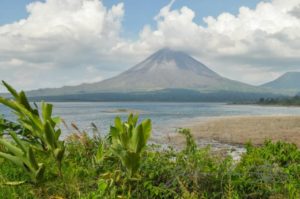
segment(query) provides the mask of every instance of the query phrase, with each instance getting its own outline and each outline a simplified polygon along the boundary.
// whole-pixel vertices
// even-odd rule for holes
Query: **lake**
[[[175,131],[175,128],[190,120],[202,118],[206,119],[210,117],[223,116],[254,115],[300,115],[300,107],[278,107],[249,105],[230,105],[223,103],[166,103],[144,102],[54,102],[54,115],[59,115],[69,124],[72,122],[76,123],[80,128],[90,132],[91,128],[90,127],[91,122],[95,123],[103,134],[107,133],[110,125],[113,124],[114,117],[121,116],[124,120],[128,114],[125,110],[132,110],[140,112],[140,119],[151,118],[153,123],[154,135],[157,136],[161,135],[166,132]],[[9,118],[12,119],[14,118],[8,109],[0,105],[0,113]],[[65,128],[64,135],[68,135],[68,131]]]

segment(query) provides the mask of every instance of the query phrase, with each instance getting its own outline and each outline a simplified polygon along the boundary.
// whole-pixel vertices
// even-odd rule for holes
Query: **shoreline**
[[[176,126],[190,129],[196,141],[201,143],[203,140],[207,143],[211,140],[212,142],[216,141],[222,144],[226,144],[234,146],[238,146],[243,145],[250,141],[255,145],[260,145],[264,143],[264,141],[269,139],[275,141],[281,140],[287,142],[293,143],[300,147],[300,116],[281,115],[267,116],[258,116],[244,115],[242,116],[225,116],[215,117],[195,118],[187,121],[179,122]],[[173,132],[163,136],[163,139],[167,145],[180,146],[184,144],[184,138],[177,133]],[[178,127],[173,127],[174,129]]]

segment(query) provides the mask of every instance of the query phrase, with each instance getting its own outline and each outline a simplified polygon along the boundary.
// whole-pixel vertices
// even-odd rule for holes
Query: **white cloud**
[[[257,5],[255,9],[250,9],[246,7],[241,7],[237,15],[233,15],[229,13],[223,13],[216,17],[207,17],[203,19],[207,26],[198,25],[194,20],[196,14],[192,9],[185,7],[173,10],[171,8],[172,3],[162,8],[160,12],[155,18],[157,22],[157,27],[153,29],[146,25],[141,32],[139,41],[129,44],[131,49],[143,49],[148,51],[152,51],[160,48],[166,46],[177,49],[188,51],[198,58],[212,64],[214,69],[224,75],[234,79],[241,80],[249,83],[258,84],[271,79],[286,71],[296,70],[300,70],[300,20],[299,15],[300,9],[300,0],[274,0],[271,2],[262,2]],[[243,71],[251,71],[253,75],[243,74]]]
[[[118,4],[109,9],[104,6],[100,0],[47,0],[43,2],[35,2],[28,5],[27,10],[29,14],[27,18],[11,24],[0,26],[0,79],[5,79],[20,88],[27,89],[42,87],[56,87],[67,84],[75,84],[100,80],[125,69],[128,65],[140,60],[154,51],[165,46],[188,52],[224,76],[254,84],[258,84],[276,77],[286,71],[300,70],[300,0],[277,0],[259,3],[255,9],[241,7],[238,14],[223,13],[216,17],[204,17],[205,26],[198,24],[194,21],[196,14],[192,9],[185,6],[178,9],[172,9],[173,0],[154,17],[156,28],[146,24],[136,41],[130,41],[120,36],[124,11],[123,3]]]
[[[19,88],[28,89],[49,86],[59,86],[71,83],[89,82],[92,80],[99,80],[102,76],[110,73],[109,68],[110,61],[113,57],[109,51],[122,40],[119,36],[121,28],[121,23],[124,12],[123,3],[116,4],[110,9],[105,8],[100,0],[48,0],[45,2],[35,2],[28,5],[27,9],[29,16],[25,19],[9,24],[0,27],[0,66],[1,70],[0,79],[4,79],[10,82]],[[92,73],[84,72],[86,67],[98,66],[97,72]]]

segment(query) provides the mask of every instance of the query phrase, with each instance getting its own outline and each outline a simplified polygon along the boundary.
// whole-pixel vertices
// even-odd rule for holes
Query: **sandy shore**
[[[197,141],[205,140],[205,142],[209,142],[209,140],[217,141],[222,143],[237,144],[244,144],[250,141],[254,144],[259,145],[263,143],[266,139],[270,139],[275,141],[282,140],[288,142],[294,143],[300,147],[300,116],[234,116],[230,117],[216,117],[203,120],[204,119],[197,119],[180,125],[184,128],[189,128]],[[180,135],[176,133],[172,133],[165,137],[165,138],[169,144],[174,145],[180,145],[184,143],[184,138]]]

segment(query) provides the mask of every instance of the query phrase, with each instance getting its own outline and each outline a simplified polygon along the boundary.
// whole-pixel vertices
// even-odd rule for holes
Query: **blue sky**
[[[126,12],[124,19],[124,30],[123,34],[130,37],[136,37],[139,32],[145,24],[155,25],[153,18],[159,11],[163,6],[169,3],[169,0],[154,0],[150,1],[134,0],[126,0],[122,1],[118,0],[103,0],[104,4],[110,7],[110,6],[119,2],[124,2]],[[236,14],[241,6],[246,6],[252,8],[254,8],[258,2],[262,0],[227,0],[223,1],[217,0],[178,0],[174,3],[173,8],[179,8],[183,6],[187,6],[193,9],[197,13],[195,21],[201,24],[204,24],[202,18],[208,16],[217,16],[221,13],[226,12],[234,13]]]
[[[16,88],[28,90],[44,87],[59,87],[65,85],[75,85],[85,82],[96,82],[116,75],[131,67],[159,49],[166,47],[186,52],[223,76],[250,84],[257,85],[273,80],[286,72],[300,70],[300,0],[163,0],[144,1],[138,0],[45,0],[41,1],[21,0],[0,0],[0,79],[12,82]]]
[[[125,13],[123,24],[123,29],[122,34],[126,37],[133,39],[137,38],[138,34],[146,23],[155,26],[153,18],[159,11],[162,7],[170,2],[169,0],[156,0],[152,1],[132,0],[103,0],[104,5],[111,8],[111,6],[124,1]],[[255,8],[257,3],[261,2],[261,0],[227,0],[223,1],[217,0],[177,0],[173,6],[175,9],[183,6],[187,6],[193,9],[197,13],[195,21],[201,24],[205,25],[202,19],[207,16],[217,16],[221,13],[226,12],[237,14],[240,7],[242,6],[246,6],[250,8]],[[0,25],[14,22],[27,17],[29,15],[26,11],[26,5],[35,1],[31,0],[1,0],[0,13]]]

